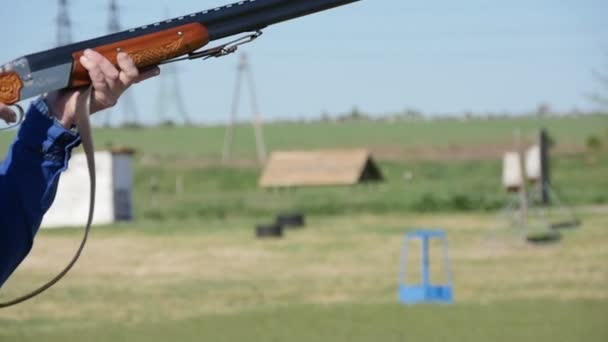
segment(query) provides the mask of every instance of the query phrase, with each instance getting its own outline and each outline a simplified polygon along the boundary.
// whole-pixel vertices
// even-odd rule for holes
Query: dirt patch
[[[202,169],[223,166],[238,169],[251,169],[260,168],[260,163],[255,159],[244,158],[234,159],[227,162],[222,162],[221,158],[205,157],[181,157],[160,155],[146,154],[139,157],[139,162],[142,166],[153,167],[161,165],[171,165],[172,168],[181,170]]]
[[[367,147],[377,160],[396,161],[460,161],[493,160],[501,160],[505,152],[514,150],[512,143],[495,143],[497,144],[467,145],[452,144],[443,146],[437,145],[417,145],[413,146],[393,145],[372,145]],[[172,165],[172,167],[179,169],[206,168],[221,166],[239,169],[250,169],[259,168],[260,164],[256,159],[248,158],[241,158],[232,160],[223,164],[220,159],[208,157],[196,157],[182,158],[154,155],[145,155],[140,157],[139,161],[144,166]],[[585,152],[584,146],[573,144],[560,144],[551,150],[552,155],[573,155]]]
[[[501,143],[497,144],[469,145],[461,145],[453,144],[442,146],[421,145],[415,146],[385,145],[381,145],[369,146],[375,158],[382,160],[398,161],[409,160],[432,161],[449,161],[453,160],[457,161],[476,160],[500,160],[505,152],[514,150],[513,143]],[[551,152],[555,155],[569,155],[581,153],[585,151],[584,147],[576,144],[562,144],[553,148]]]

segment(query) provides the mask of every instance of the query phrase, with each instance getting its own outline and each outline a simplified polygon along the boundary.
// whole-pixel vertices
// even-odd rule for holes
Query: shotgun
[[[91,83],[86,70],[79,61],[85,49],[92,49],[102,54],[116,66],[118,52],[125,52],[132,58],[136,66],[140,69],[186,59],[205,59],[223,56],[235,52],[239,45],[251,42],[260,36],[264,28],[274,24],[355,2],[361,0],[247,0],[196,13],[61,47],[21,57],[0,67],[0,103],[13,105],[22,100],[53,91],[87,86]],[[199,50],[211,42],[245,33],[249,34],[207,50]]]

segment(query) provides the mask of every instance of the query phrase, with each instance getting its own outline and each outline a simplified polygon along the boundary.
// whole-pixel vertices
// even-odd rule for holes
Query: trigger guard
[[[14,107],[18,111],[16,112],[17,116],[17,120],[14,126],[18,126],[22,124],[25,118],[25,112],[22,106],[17,104],[14,105],[10,107]]]

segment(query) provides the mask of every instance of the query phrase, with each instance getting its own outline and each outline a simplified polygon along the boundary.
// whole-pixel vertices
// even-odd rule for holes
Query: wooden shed
[[[384,179],[369,151],[362,149],[339,150],[298,151],[278,151],[272,153],[259,182],[261,188],[283,187],[326,186],[337,185],[353,185],[370,181],[380,181]]]

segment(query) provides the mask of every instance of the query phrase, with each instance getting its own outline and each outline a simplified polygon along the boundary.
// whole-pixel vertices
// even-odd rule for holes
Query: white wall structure
[[[541,149],[539,145],[534,145],[527,150],[526,155],[526,160],[525,165],[526,175],[527,179],[536,182],[540,181],[542,177],[541,154]]]
[[[120,221],[129,221],[133,218],[132,203],[133,176],[132,153],[114,153],[107,151],[95,152],[97,181],[95,211],[93,225],[105,225]],[[89,177],[86,162],[85,154],[74,154],[69,163],[69,168],[61,176],[55,201],[43,219],[41,228],[81,227],[85,225],[88,214],[90,191]]]
[[[522,184],[522,172],[521,159],[519,153],[515,152],[508,152],[504,154],[503,161],[503,173],[502,177],[503,183],[504,188],[510,191],[518,191]]]

